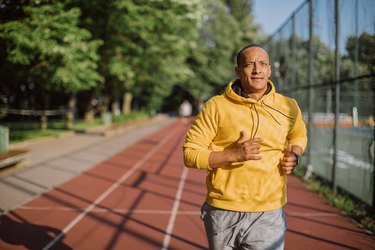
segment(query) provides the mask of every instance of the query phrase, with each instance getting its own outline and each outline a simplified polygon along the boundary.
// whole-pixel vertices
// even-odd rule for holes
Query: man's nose
[[[260,64],[258,62],[254,62],[253,72],[257,72],[256,73],[260,72]]]

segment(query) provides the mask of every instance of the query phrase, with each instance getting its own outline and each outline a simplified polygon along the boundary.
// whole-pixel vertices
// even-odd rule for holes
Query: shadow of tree
[[[22,246],[26,248],[31,250],[35,249],[42,249],[59,234],[60,234],[62,230],[47,226],[31,224],[16,215],[17,219],[13,218],[13,216],[7,215],[0,216],[0,249],[1,248],[6,246],[1,246],[6,243],[13,246]],[[57,249],[66,250],[73,249],[67,245],[60,240],[54,247]]]

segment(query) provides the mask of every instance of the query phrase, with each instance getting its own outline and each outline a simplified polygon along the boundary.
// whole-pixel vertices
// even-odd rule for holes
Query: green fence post
[[[2,126],[0,126],[0,153],[7,152],[8,152],[9,148],[9,128]]]
[[[104,125],[110,125],[112,122],[112,113],[110,112],[106,112],[102,113],[102,120]]]

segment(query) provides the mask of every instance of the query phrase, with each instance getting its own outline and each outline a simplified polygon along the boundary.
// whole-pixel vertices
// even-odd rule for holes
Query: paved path
[[[95,131],[88,133],[69,134],[60,138],[52,138],[39,140],[35,142],[20,144],[17,148],[25,148],[29,150],[30,156],[28,167],[13,170],[11,169],[3,172],[0,176],[0,211],[6,211],[20,205],[29,200],[59,185],[76,176],[106,159],[116,154],[120,151],[170,123],[173,119],[168,119],[164,116],[157,116],[151,120],[134,123],[124,127],[111,130],[107,136],[103,136],[101,131]]]
[[[173,119],[156,118],[112,133],[104,137],[97,134],[78,134],[36,144],[31,147],[31,166],[0,177],[0,206],[6,213],[0,217],[0,249],[96,249],[168,249],[172,250],[207,249],[207,244],[202,223],[199,218],[199,208],[204,199],[205,191],[204,182],[205,172],[184,168],[181,161],[181,146],[188,127]],[[291,175],[288,182],[288,203],[286,211],[289,228],[287,232],[286,249],[375,249],[375,240],[349,218],[344,216],[336,209],[326,204],[320,197],[306,189],[302,182]]]

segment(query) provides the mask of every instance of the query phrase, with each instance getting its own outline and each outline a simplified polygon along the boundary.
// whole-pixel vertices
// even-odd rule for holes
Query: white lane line
[[[178,215],[200,215],[200,211],[188,210],[183,211],[165,210],[157,210],[135,209],[122,209],[100,208],[93,208],[90,212],[101,213],[105,213],[134,214],[172,214],[174,211]],[[29,210],[42,211],[84,211],[86,208],[66,207],[50,207],[28,206],[22,206],[17,209]],[[286,216],[310,217],[333,217],[340,216],[340,214],[333,212],[286,212]]]
[[[331,217],[340,216],[340,215],[334,212],[330,213],[331,212],[286,212],[286,215],[292,216],[305,217],[315,217],[313,216],[320,217]]]
[[[162,250],[166,250],[168,249],[171,238],[171,234],[172,234],[176,217],[177,216],[180,203],[184,187],[188,172],[188,168],[184,167],[183,168],[183,172],[182,172],[178,187],[176,194],[171,216],[169,220],[165,236],[164,237],[163,243]]]
[[[157,210],[135,209],[121,209],[99,208],[95,208],[91,210],[91,212],[100,213],[108,213],[129,214],[161,214],[168,215],[172,214],[173,211],[169,210]],[[84,211],[85,209],[86,208],[64,207],[48,207],[28,206],[24,206],[17,208],[20,209],[26,210],[43,211]],[[195,210],[186,210],[184,211],[177,211],[176,213],[179,215],[200,215],[200,211]]]
[[[167,143],[170,138],[178,131],[178,126],[170,133],[165,137],[164,137],[162,141],[150,151],[139,161],[130,169],[125,173],[101,195],[82,212],[62,230],[63,231],[59,234],[42,249],[44,250],[48,250],[76,225],[91,211],[95,208],[95,206],[106,198],[119,186],[127,179],[137,171],[140,166],[144,163],[158,150],[166,143]]]

